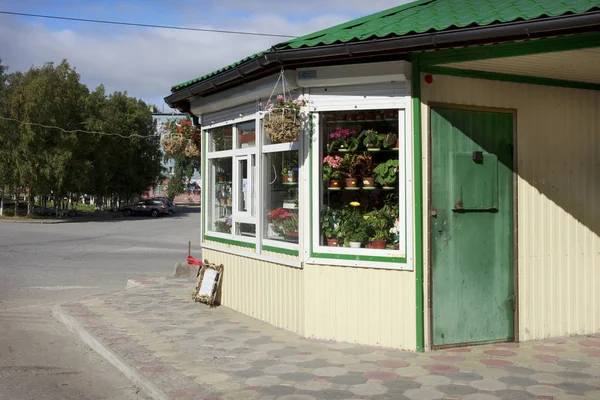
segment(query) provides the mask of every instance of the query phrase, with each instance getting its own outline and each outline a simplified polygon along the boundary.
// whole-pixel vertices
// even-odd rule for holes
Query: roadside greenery
[[[25,73],[17,72],[8,74],[0,59],[0,198],[16,199],[13,213],[17,214],[20,198],[26,198],[28,216],[33,213],[35,202],[45,207],[51,202],[54,207],[64,206],[66,200],[77,201],[82,194],[92,197],[99,208],[114,208],[121,202],[129,201],[163,178],[159,137],[155,135],[155,129],[150,109],[143,101],[128,96],[126,92],[106,93],[102,85],[91,92],[81,83],[79,74],[64,59],[60,64],[46,63],[40,67],[33,67]],[[109,134],[90,133],[101,132]]]

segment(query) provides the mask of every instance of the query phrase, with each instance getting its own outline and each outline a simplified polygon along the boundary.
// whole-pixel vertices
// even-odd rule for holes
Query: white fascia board
[[[299,68],[297,71],[297,83],[300,88],[341,86],[378,83],[396,81],[407,81],[410,77],[410,63],[406,61],[389,61],[387,62],[381,62],[331,66],[308,68]]]
[[[249,82],[221,92],[191,101],[191,110],[194,115],[199,115],[233,107],[261,99],[267,100],[274,88],[280,74],[274,74],[255,81]],[[285,71],[284,75],[286,82],[286,92],[298,89],[296,81],[296,71]],[[273,95],[283,93],[281,80]]]

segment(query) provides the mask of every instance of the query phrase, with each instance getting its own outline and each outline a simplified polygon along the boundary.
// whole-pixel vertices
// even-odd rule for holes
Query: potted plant
[[[359,141],[356,137],[356,131],[348,129],[337,128],[336,131],[329,134],[330,143],[329,146],[329,152],[336,150],[342,152],[352,152],[356,150],[359,145]]]
[[[375,182],[373,176],[374,168],[374,164],[373,159],[371,154],[367,153],[359,155],[359,163],[361,170],[362,182],[362,186],[364,190],[371,190],[375,189]]]
[[[340,180],[342,176],[341,168],[343,159],[339,156],[336,155],[332,156],[329,155],[323,158],[323,181],[328,183],[329,188],[335,190],[340,189]]]
[[[224,220],[219,220],[215,221],[215,229],[217,232],[226,233],[231,233],[232,220],[229,217],[227,220],[223,221]]]
[[[321,230],[327,241],[327,246],[339,246],[339,237],[341,230],[341,212],[337,210],[327,207],[322,211],[321,222]]]
[[[385,207],[379,210],[373,210],[365,215],[365,219],[369,227],[368,232],[370,241],[370,247],[377,249],[385,249],[387,242],[391,237],[390,228],[392,225],[392,217]]]
[[[366,222],[359,210],[352,208],[345,207],[342,211],[342,221],[340,227],[340,236],[343,238],[345,246],[359,249],[368,236]]]
[[[284,157],[282,163],[282,169],[281,173],[282,177],[282,182],[286,184],[292,184],[297,182],[297,177],[295,172],[297,171],[297,159],[292,157]]]
[[[389,149],[398,148],[398,137],[396,134],[392,133],[388,133],[383,135],[382,143],[382,147],[385,149]]]
[[[286,209],[280,207],[270,211],[267,216],[269,222],[273,231],[279,235],[284,237],[288,240],[297,241],[298,233],[298,217],[295,212],[291,212]]]
[[[357,172],[360,168],[359,159],[359,155],[354,153],[348,153],[344,155],[341,164],[341,169],[344,176],[346,176],[346,189],[357,189],[358,181],[357,176]]]
[[[392,189],[394,184],[397,180],[397,174],[399,163],[398,159],[390,159],[385,162],[381,163],[375,167],[374,171],[375,173],[375,180],[378,184],[382,185],[384,189]]]
[[[380,150],[381,143],[383,139],[383,135],[374,130],[373,129],[362,131],[359,137],[362,141],[367,150],[372,151],[376,151]]]
[[[265,109],[266,113],[264,117],[263,124],[264,131],[267,137],[274,143],[281,143],[297,141],[301,123],[301,110],[307,103],[302,96],[292,100],[286,98],[282,95],[278,95],[276,103],[268,103]]]

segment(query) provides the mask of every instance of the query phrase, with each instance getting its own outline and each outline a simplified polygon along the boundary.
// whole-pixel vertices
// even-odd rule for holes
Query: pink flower
[[[394,168],[394,173],[397,173],[398,169],[399,168]]]
[[[336,136],[335,135],[334,133],[330,133],[329,136],[330,139],[332,139]]]
[[[278,95],[277,97],[277,101],[280,102],[282,102],[284,100],[284,96],[282,95]]]

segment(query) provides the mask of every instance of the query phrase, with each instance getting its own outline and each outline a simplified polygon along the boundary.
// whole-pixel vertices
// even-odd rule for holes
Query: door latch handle
[[[431,217],[436,218],[437,218],[438,214],[438,209],[436,208],[432,208],[434,209],[431,209],[430,213]]]

